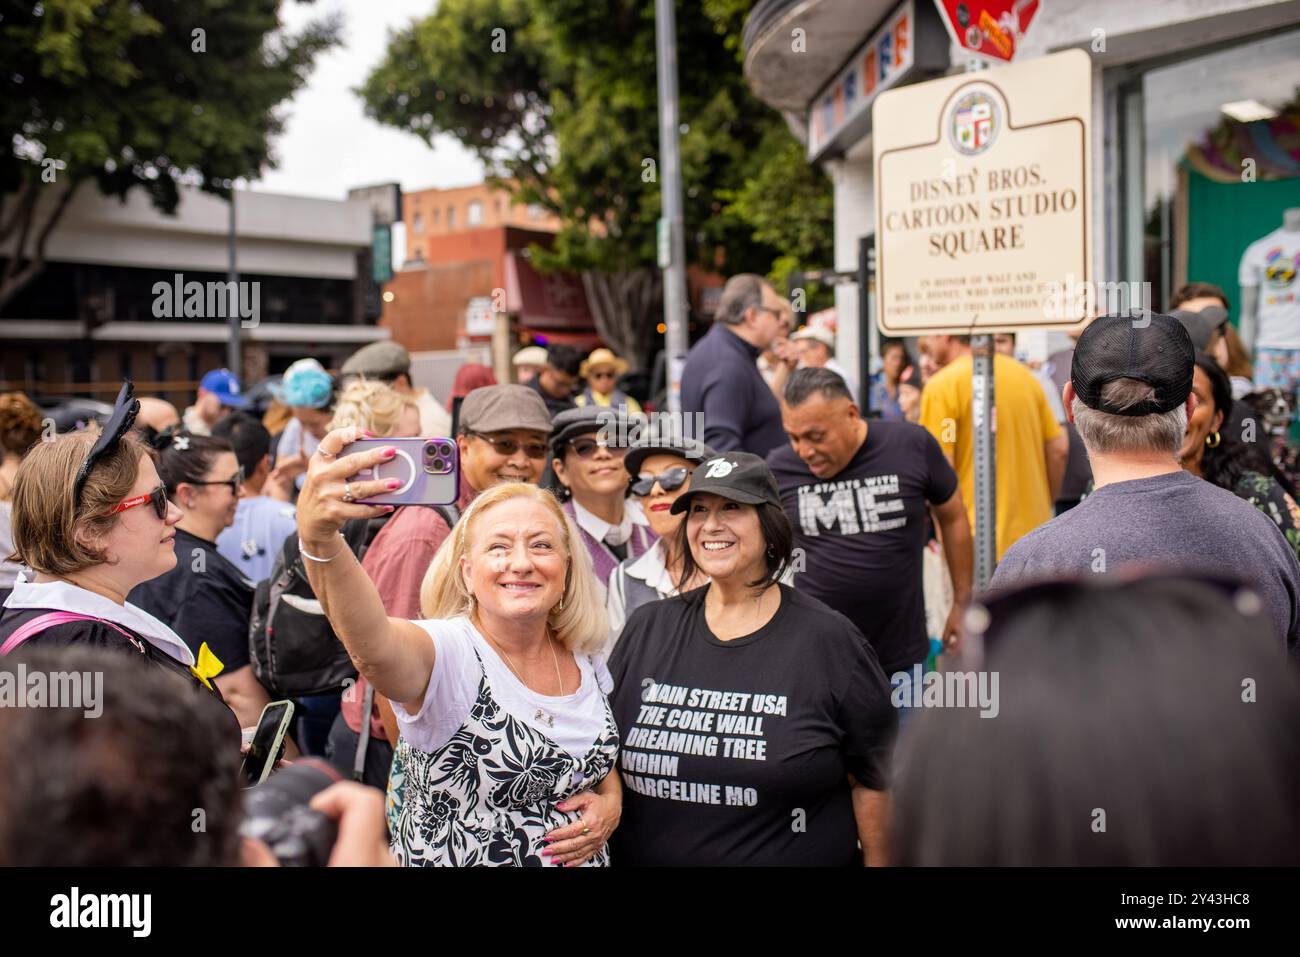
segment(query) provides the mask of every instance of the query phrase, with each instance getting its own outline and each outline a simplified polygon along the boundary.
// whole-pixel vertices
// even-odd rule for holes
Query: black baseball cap
[[[660,433],[653,433],[631,447],[624,457],[625,467],[634,480],[637,476],[643,462],[649,457],[661,454],[678,456],[689,462],[697,465],[718,454],[700,440],[666,432]]]
[[[1181,309],[1173,309],[1169,314],[1178,320],[1186,328],[1193,343],[1194,349],[1202,351],[1207,348],[1211,339],[1217,331],[1217,325],[1212,322],[1211,318],[1200,313]]]
[[[1071,370],[1071,382],[1075,393],[1085,405],[1098,411],[1127,416],[1139,416],[1169,412],[1185,403],[1192,389],[1195,350],[1189,332],[1178,319],[1171,316],[1149,312],[1098,317],[1082,332],[1075,346]],[[1124,378],[1131,378],[1152,385],[1155,396],[1127,408],[1109,406],[1101,400],[1102,389],[1107,383]]]
[[[697,467],[692,476],[691,487],[674,502],[670,510],[671,514],[678,514],[686,510],[692,497],[700,493],[710,493],[738,502],[751,505],[769,504],[781,508],[779,491],[776,482],[764,459],[754,454],[740,451],[733,451],[709,457]]]

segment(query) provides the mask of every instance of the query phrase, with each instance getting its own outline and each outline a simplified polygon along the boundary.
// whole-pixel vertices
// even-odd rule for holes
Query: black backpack
[[[295,534],[286,539],[269,578],[257,585],[250,622],[249,640],[250,662],[255,676],[273,698],[292,698],[341,692],[347,679],[355,680],[357,672],[343,644],[334,633],[308,581]],[[350,520],[341,530],[346,544],[360,560],[393,513],[372,519]],[[432,506],[450,527],[460,516],[455,506]]]

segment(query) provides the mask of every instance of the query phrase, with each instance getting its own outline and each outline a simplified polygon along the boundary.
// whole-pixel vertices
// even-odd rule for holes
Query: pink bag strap
[[[25,642],[48,628],[75,621],[97,621],[117,631],[128,638],[133,638],[130,634],[113,623],[105,620],[73,612],[55,611],[38,616],[15,630],[0,646],[0,656],[5,656]]]

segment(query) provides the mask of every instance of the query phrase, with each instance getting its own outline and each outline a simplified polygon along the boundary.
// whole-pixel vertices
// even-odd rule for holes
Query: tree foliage
[[[648,357],[660,301],[655,239],[661,204],[654,4],[641,0],[441,0],[436,11],[392,36],[388,52],[360,90],[370,116],[428,139],[448,132],[476,153],[494,181],[518,183],[520,201],[538,203],[557,214],[564,225],[551,248],[533,250],[541,267],[582,271],[602,336],[636,362]],[[820,228],[829,242],[830,221],[793,223],[783,232],[767,201],[748,187],[757,176],[776,194],[770,201],[790,200],[792,193],[767,166],[774,153],[800,149],[779,116],[754,97],[741,75],[739,38],[749,0],[689,0],[676,6],[684,217],[688,260],[712,270],[769,272],[778,257],[791,253],[791,240]],[[819,173],[800,168],[796,198],[813,197],[808,209],[821,216],[829,202],[829,188]],[[793,221],[806,213],[787,204],[786,213]],[[798,255],[823,251],[805,242]],[[825,204],[815,195],[819,179]]]
[[[0,113],[0,240],[19,237],[18,255],[9,257],[0,280],[0,307],[37,276],[43,266],[45,241],[74,193],[86,182],[94,182],[104,194],[124,197],[133,188],[143,189],[159,210],[174,213],[183,183],[226,197],[235,178],[258,176],[270,162],[270,144],[284,124],[277,108],[304,83],[316,55],[337,42],[339,23],[327,17],[293,36],[281,30],[277,0],[0,0],[0,63],[5,63]],[[47,192],[54,200],[43,214],[38,202]]]

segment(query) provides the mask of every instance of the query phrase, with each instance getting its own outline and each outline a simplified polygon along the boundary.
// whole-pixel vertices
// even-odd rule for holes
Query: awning
[[[575,346],[587,352],[606,344],[595,331],[587,332],[580,332],[565,330],[544,329],[520,325],[517,331],[522,335],[537,340],[539,344],[546,345],[560,343]]]
[[[588,306],[585,290],[580,277],[572,273],[542,274],[517,252],[510,251],[505,254],[506,309],[516,317],[520,325],[531,328],[569,331],[594,335],[594,322]]]

